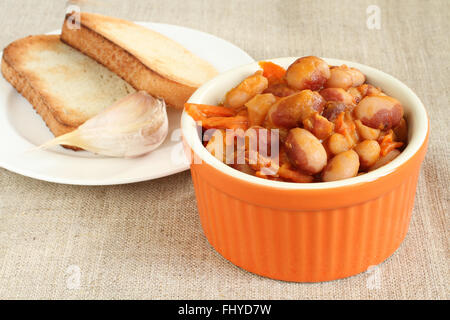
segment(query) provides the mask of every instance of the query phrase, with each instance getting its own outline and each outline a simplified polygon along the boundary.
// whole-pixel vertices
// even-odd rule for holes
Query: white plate
[[[48,150],[29,151],[54,137],[38,114],[37,116],[32,106],[1,76],[0,88],[0,166],[8,170],[30,177],[51,182],[81,185],[110,185],[136,182],[149,180],[174,174],[190,168],[183,154],[180,126],[181,111],[168,109],[169,125],[169,134],[164,143],[156,150],[145,156],[132,159],[112,158],[95,155],[85,151],[76,152],[59,147]],[[254,61],[246,52],[226,41],[206,33],[183,27],[165,24],[138,22],[139,24],[159,32],[178,42],[194,53],[211,63],[221,73],[237,66],[250,63]]]

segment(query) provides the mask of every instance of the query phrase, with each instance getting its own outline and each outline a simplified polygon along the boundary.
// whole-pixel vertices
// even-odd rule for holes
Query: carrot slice
[[[196,109],[208,117],[215,116],[224,116],[222,117],[230,116],[234,116],[235,114],[234,110],[230,108],[221,106],[211,105],[202,104],[190,103],[185,103],[185,108],[188,109]]]
[[[390,143],[382,147],[380,152],[381,156],[384,156],[391,152],[393,150],[399,148],[403,146],[403,143],[401,142],[392,142],[394,143]]]
[[[185,104],[185,111],[196,121],[201,121],[205,119],[207,118],[199,111],[197,107],[194,106],[189,104]]]
[[[244,131],[248,129],[248,117],[242,116],[243,115],[238,115],[233,117],[212,117],[206,118],[202,120],[202,126],[207,129],[234,129],[232,130],[240,129],[244,130]]]
[[[379,138],[380,149],[381,149],[380,153],[381,157],[386,155],[393,150],[399,148],[403,146],[403,142],[395,142],[394,139],[394,133],[392,129],[390,129],[389,132],[380,139]]]
[[[268,176],[264,174],[260,171],[256,171],[254,175],[257,177],[265,179],[268,179]]]
[[[358,140],[358,137],[356,131],[356,126],[353,120],[345,119],[346,112],[341,112],[337,117],[334,122],[335,124],[335,132],[344,135],[346,139],[349,143],[350,145],[354,145]]]
[[[313,177],[309,175],[307,175],[295,170],[293,170],[287,165],[285,164],[279,167],[278,174],[281,178],[294,182],[305,183],[309,183],[313,181]]]
[[[286,72],[286,70],[280,66],[274,63],[267,61],[261,61],[258,63],[263,70],[263,76],[267,78],[269,83],[269,86],[275,83],[283,82],[283,78]]]
[[[190,103],[185,103],[185,109],[188,114],[196,121],[200,122],[201,126],[207,129],[241,129],[246,130],[248,127],[248,117],[245,115],[235,115],[235,113],[232,109],[225,107],[220,106],[206,105]]]

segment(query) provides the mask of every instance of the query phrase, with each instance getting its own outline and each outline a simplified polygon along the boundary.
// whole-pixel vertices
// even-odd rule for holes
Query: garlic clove
[[[39,148],[48,148],[55,145],[63,144],[78,147],[98,154],[116,157],[136,157],[152,151],[162,144],[168,133],[168,121],[166,107],[164,100],[155,98],[143,91],[139,91],[131,94],[118,101],[109,107],[105,108],[102,112],[87,121],[72,132],[58,137],[44,144]]]

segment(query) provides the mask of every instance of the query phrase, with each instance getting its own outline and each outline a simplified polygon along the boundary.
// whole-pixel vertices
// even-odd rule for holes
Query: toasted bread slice
[[[80,28],[73,28],[69,21],[71,15],[67,15],[63,25],[61,37],[63,41],[98,61],[120,76],[138,90],[144,90],[151,94],[165,99],[167,104],[176,108],[183,108],[184,104],[196,89],[205,82],[215,76],[217,72],[213,66],[195,55],[176,42],[154,31],[125,20],[89,13],[80,13]]]
[[[1,68],[3,76],[30,102],[55,136],[61,135],[74,130],[80,125],[119,99],[135,91],[128,83],[100,64],[69,46],[61,42],[58,35],[40,35],[38,36],[31,36],[15,41],[5,48],[3,55]]]

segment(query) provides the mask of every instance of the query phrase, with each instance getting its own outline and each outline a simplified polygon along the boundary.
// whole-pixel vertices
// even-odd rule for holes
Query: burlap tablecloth
[[[257,1],[187,0],[154,1],[92,0],[83,6],[87,9],[132,20],[161,22],[181,25],[205,31],[230,41],[245,50],[256,59],[289,56],[316,55],[357,61],[380,69],[401,79],[417,93],[427,108],[431,121],[431,135],[428,153],[422,168],[410,229],[404,242],[397,252],[372,273],[365,273],[342,280],[313,284],[288,283],[259,277],[236,267],[215,252],[204,237],[198,217],[190,173],[186,172],[152,181],[121,186],[91,187],[60,185],[31,179],[0,169],[0,298],[144,298],[207,299],[211,298],[264,299],[367,298],[372,299],[449,298],[449,248],[448,229],[449,177],[449,62],[450,0],[410,1]],[[17,38],[60,28],[67,5],[66,1],[4,0],[0,3],[0,48]],[[369,29],[366,25],[368,5],[378,5],[381,15],[381,29]]]

